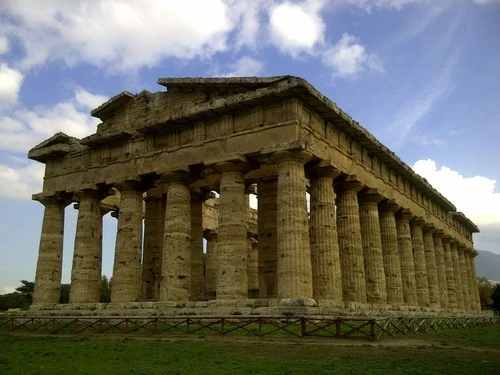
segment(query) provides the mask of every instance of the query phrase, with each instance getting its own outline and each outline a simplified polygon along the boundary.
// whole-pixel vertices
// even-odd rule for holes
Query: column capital
[[[307,168],[307,172],[313,177],[320,177],[329,178],[333,179],[341,175],[341,171],[337,168],[332,165],[331,161],[323,160],[318,163],[314,165]]]
[[[71,201],[70,197],[65,194],[61,193],[56,193],[52,195],[48,195],[44,193],[39,193],[37,194],[33,194],[31,199],[39,202],[44,205],[44,206],[53,204],[62,205],[66,206],[71,203]]]
[[[189,184],[194,181],[194,177],[187,171],[181,170],[183,171],[180,171],[166,172],[159,175],[160,179],[161,182],[167,185],[174,183]]]
[[[365,185],[361,183],[361,182],[357,180],[355,175],[348,175],[344,177],[335,181],[335,187],[336,191],[352,191],[357,193],[358,192],[365,188]]]
[[[419,217],[415,216],[411,221],[412,224],[415,225],[423,227],[421,228],[424,229],[425,227],[425,223],[426,223],[423,217]]]
[[[381,211],[396,213],[396,212],[402,208],[397,204],[396,204],[394,200],[388,200],[390,199],[383,201],[378,205]]]
[[[408,209],[403,208],[396,213],[396,218],[397,220],[401,220],[408,221],[414,218],[416,216]]]
[[[444,234],[442,241],[449,244],[451,244],[453,240],[452,236],[448,234]]]
[[[119,182],[115,184],[115,188],[120,192],[124,191],[137,190],[135,191],[143,190],[144,188],[143,184],[139,181],[130,180],[126,180],[126,181]]]
[[[312,159],[312,154],[305,151],[290,151],[286,150],[284,151],[278,151],[273,153],[271,157],[273,161],[277,163],[288,162],[298,162],[304,164]]]
[[[373,189],[369,188],[360,191],[358,197],[359,202],[362,203],[378,203],[385,199],[384,195],[379,194],[377,189]]]
[[[435,238],[441,240],[443,239],[445,235],[444,231],[440,229],[436,229],[433,234]]]
[[[247,172],[251,169],[251,167],[249,163],[244,161],[225,161],[214,164],[213,167],[217,172],[222,173],[226,173],[233,172],[245,174]]]

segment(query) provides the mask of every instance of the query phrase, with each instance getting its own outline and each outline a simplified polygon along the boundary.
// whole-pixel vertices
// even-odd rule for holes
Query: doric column
[[[248,233],[247,238],[248,253],[247,260],[247,267],[248,289],[248,294],[249,298],[257,298],[259,293],[258,274],[258,252],[257,241],[253,237],[252,233]]]
[[[163,244],[165,220],[165,212],[166,200],[164,195],[160,194],[149,194],[145,199],[144,239],[144,244],[142,273],[141,296],[143,300],[160,300],[160,291],[162,260]]]
[[[281,151],[273,154],[273,158],[277,164],[278,172],[277,219],[277,271],[278,297],[283,300],[292,299],[301,299],[305,300],[313,298],[311,254],[310,247],[306,193],[306,184],[304,164],[311,159],[311,155],[301,151]]]
[[[412,241],[415,272],[415,276],[417,299],[418,305],[426,307],[430,305],[429,294],[428,276],[427,275],[426,258],[423,235],[422,226],[425,222],[420,218],[416,218],[411,221],[411,235]]]
[[[453,274],[455,286],[457,304],[457,308],[463,310],[464,308],[463,287],[462,289],[461,275],[459,258],[458,251],[457,242],[453,239],[450,244],[450,249],[452,258],[453,268]]]
[[[449,308],[448,290],[446,270],[444,255],[443,245],[443,241],[442,241],[444,234],[442,230],[438,230],[433,233],[434,248],[435,252],[436,264],[436,269],[438,278],[438,282],[440,299],[440,304],[442,308]]]
[[[266,179],[261,180],[257,183],[258,205],[258,256],[259,278],[259,297],[264,298],[277,297],[277,199],[278,179]]]
[[[432,226],[425,225],[423,229],[423,238],[424,244],[425,258],[427,273],[429,293],[429,299],[430,307],[439,307],[441,306],[439,285],[436,262],[436,258],[435,254],[433,234],[436,229]]]
[[[111,302],[115,303],[132,302],[140,299],[141,276],[142,234],[143,205],[143,201],[142,197],[143,193],[142,187],[139,183],[131,181],[117,184],[116,187],[120,192],[121,198],[119,205],[115,254],[111,290]]]
[[[203,215],[202,208],[203,200],[203,194],[197,193],[191,193],[191,238],[192,236],[191,266],[190,300],[198,300],[202,298],[204,285],[203,264],[203,227],[202,223]]]
[[[247,213],[244,174],[248,167],[245,163],[231,162],[222,162],[214,167],[221,173],[219,207],[218,239],[217,262],[217,299],[225,300],[240,299],[246,299],[248,295],[247,254]]]
[[[101,195],[98,190],[86,189],[75,193],[75,196],[78,200],[78,216],[75,236],[73,260],[72,264],[71,283],[69,299],[69,303],[76,303],[99,302],[101,290],[102,256],[102,216],[100,203]]]
[[[466,255],[465,253],[466,247],[460,244],[458,246],[458,252],[460,268],[460,276],[463,293],[464,310],[471,310],[469,290],[467,267],[465,260]]]
[[[469,280],[470,284],[470,288],[469,288],[471,299],[471,305],[475,311],[481,311],[481,307],[478,287],[478,283],[476,271],[475,266],[475,258],[478,253],[473,249],[469,249],[468,254],[468,259],[470,264],[469,269],[470,267],[471,276]]]
[[[50,305],[59,303],[60,299],[62,264],[64,221],[64,210],[66,205],[65,201],[56,197],[49,197],[35,196],[34,198],[45,206],[40,241],[33,297],[33,305]]]
[[[329,300],[335,304],[341,304],[342,300],[342,292],[340,262],[335,210],[335,198],[333,184],[333,179],[341,173],[332,168],[315,168],[311,171],[310,186],[310,237],[312,270],[313,290],[313,295],[316,300]]]
[[[207,241],[206,257],[205,270],[205,276],[204,280],[205,286],[205,296],[208,298],[213,298],[216,296],[217,274],[217,252],[218,236],[216,231],[208,230],[204,233],[205,238]]]
[[[378,203],[385,198],[372,189],[360,192],[359,197],[360,227],[361,228],[366,286],[367,302],[374,304],[387,304],[387,299],[386,282],[384,268],[383,250],[380,229],[380,221],[378,207]]]
[[[395,213],[401,208],[391,201],[384,201],[379,206],[380,227],[382,244],[383,249],[384,267],[386,280],[387,298],[387,304],[395,306],[404,304],[401,270],[399,254],[397,230],[396,226]]]
[[[417,306],[417,299],[414,262],[410,225],[410,221],[414,216],[409,210],[403,209],[396,214],[396,223],[398,238],[398,245],[400,258],[403,292],[403,296],[405,304],[411,306]]]
[[[341,267],[343,295],[343,299],[345,303],[366,303],[366,286],[364,270],[363,249],[361,236],[361,232],[358,199],[357,194],[364,186],[360,183],[356,181],[341,181],[336,184],[337,200],[337,228],[338,232]]]
[[[162,181],[167,184],[167,190],[163,248],[161,284],[160,286],[160,301],[186,301],[190,299],[192,239],[191,230],[192,232],[191,197],[189,182],[191,176],[187,173],[175,172],[165,174],[161,176]]]
[[[454,271],[451,250],[451,237],[446,235],[443,239],[443,251],[445,263],[448,297],[448,308],[457,308],[457,302],[455,282]]]

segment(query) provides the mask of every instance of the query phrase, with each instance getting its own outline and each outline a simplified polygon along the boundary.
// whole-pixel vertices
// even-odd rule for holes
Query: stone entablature
[[[166,202],[160,209],[164,211],[164,234],[156,234],[165,269],[158,298],[162,300],[195,299],[189,282],[200,269],[177,261],[182,256],[171,251],[188,252],[194,239],[198,245],[202,229],[195,219],[193,197],[198,195],[203,202],[211,190],[220,193],[217,225],[207,229],[218,232],[217,251],[221,253],[215,264],[217,285],[209,287],[220,299],[243,299],[251,288],[262,298],[280,298],[284,304],[297,299],[313,304],[357,306],[365,304],[427,306],[477,309],[474,281],[472,234],[479,229],[445,198],[356,122],[304,80],[296,77],[284,76],[265,78],[165,78],[158,81],[168,91],[153,93],[144,91],[136,95],[124,91],[91,112],[102,121],[95,134],[80,140],[59,133],[28,152],[30,158],[46,164],[43,192],[33,198],[42,201],[47,197],[60,197],[62,206],[71,200],[88,202],[88,191],[104,199],[112,187],[120,191],[121,196],[115,266],[118,275],[125,269],[125,279],[136,278],[139,284],[117,294],[116,302],[132,302],[140,298],[141,243],[142,229],[129,223],[143,219],[143,197],[161,195]],[[247,188],[256,185],[259,202],[265,202],[258,210],[254,248],[258,246],[258,260],[250,255],[251,242],[247,241],[249,209]],[[439,294],[451,294],[438,300],[432,282],[435,268],[444,281],[439,284]],[[305,190],[311,194],[311,219],[306,209]],[[249,263],[258,266],[258,276],[246,272]],[[323,211],[324,204],[336,205],[338,210]],[[336,233],[320,228],[336,224]],[[265,228],[272,241],[265,239],[259,228]],[[433,241],[426,237],[426,228],[432,231]],[[469,284],[460,289],[455,284],[459,281]],[[131,216],[121,224],[121,214]],[[262,223],[272,217],[277,223]],[[42,229],[41,257],[44,250]],[[441,235],[453,243],[442,242]],[[467,291],[470,306],[465,306]],[[256,281],[266,289],[256,288]],[[457,299],[457,289],[464,295]],[[193,249],[192,259],[199,256]]]

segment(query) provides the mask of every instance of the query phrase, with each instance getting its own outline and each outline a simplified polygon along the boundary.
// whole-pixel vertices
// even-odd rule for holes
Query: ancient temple
[[[226,308],[254,314],[282,313],[288,308],[302,307],[304,312],[318,314],[364,311],[395,311],[471,313],[480,309],[474,262],[473,234],[480,230],[451,203],[340,108],[301,78],[290,76],[258,78],[161,78],[157,82],[167,89],[161,92],[121,93],[91,112],[101,120],[96,133],[79,140],[60,132],[29,151],[29,158],[46,164],[43,191],[32,198],[45,205],[32,310],[57,309],[60,294],[65,206],[75,202],[78,209],[69,305],[96,309],[99,305],[102,253],[102,215],[112,210],[117,221],[111,301],[106,310],[136,308],[175,313],[175,308],[190,308],[195,315]],[[257,195],[255,211],[249,207],[249,193]]]

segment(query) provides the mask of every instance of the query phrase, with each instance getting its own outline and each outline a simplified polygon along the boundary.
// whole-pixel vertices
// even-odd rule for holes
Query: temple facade
[[[199,311],[208,306],[245,306],[252,309],[302,307],[317,311],[383,311],[472,312],[480,310],[472,234],[480,230],[427,182],[336,105],[300,77],[282,76],[263,78],[161,78],[157,82],[167,89],[161,92],[121,93],[91,112],[102,121],[94,134],[79,140],[60,132],[29,151],[29,158],[46,164],[43,191],[32,198],[45,206],[36,273],[32,310],[56,309],[60,297],[65,207],[74,202],[78,211],[71,278],[70,305],[99,304],[102,255],[102,215],[113,210],[117,221],[110,309],[144,306],[155,310],[187,305]],[[250,209],[249,196],[256,195],[257,206]]]

